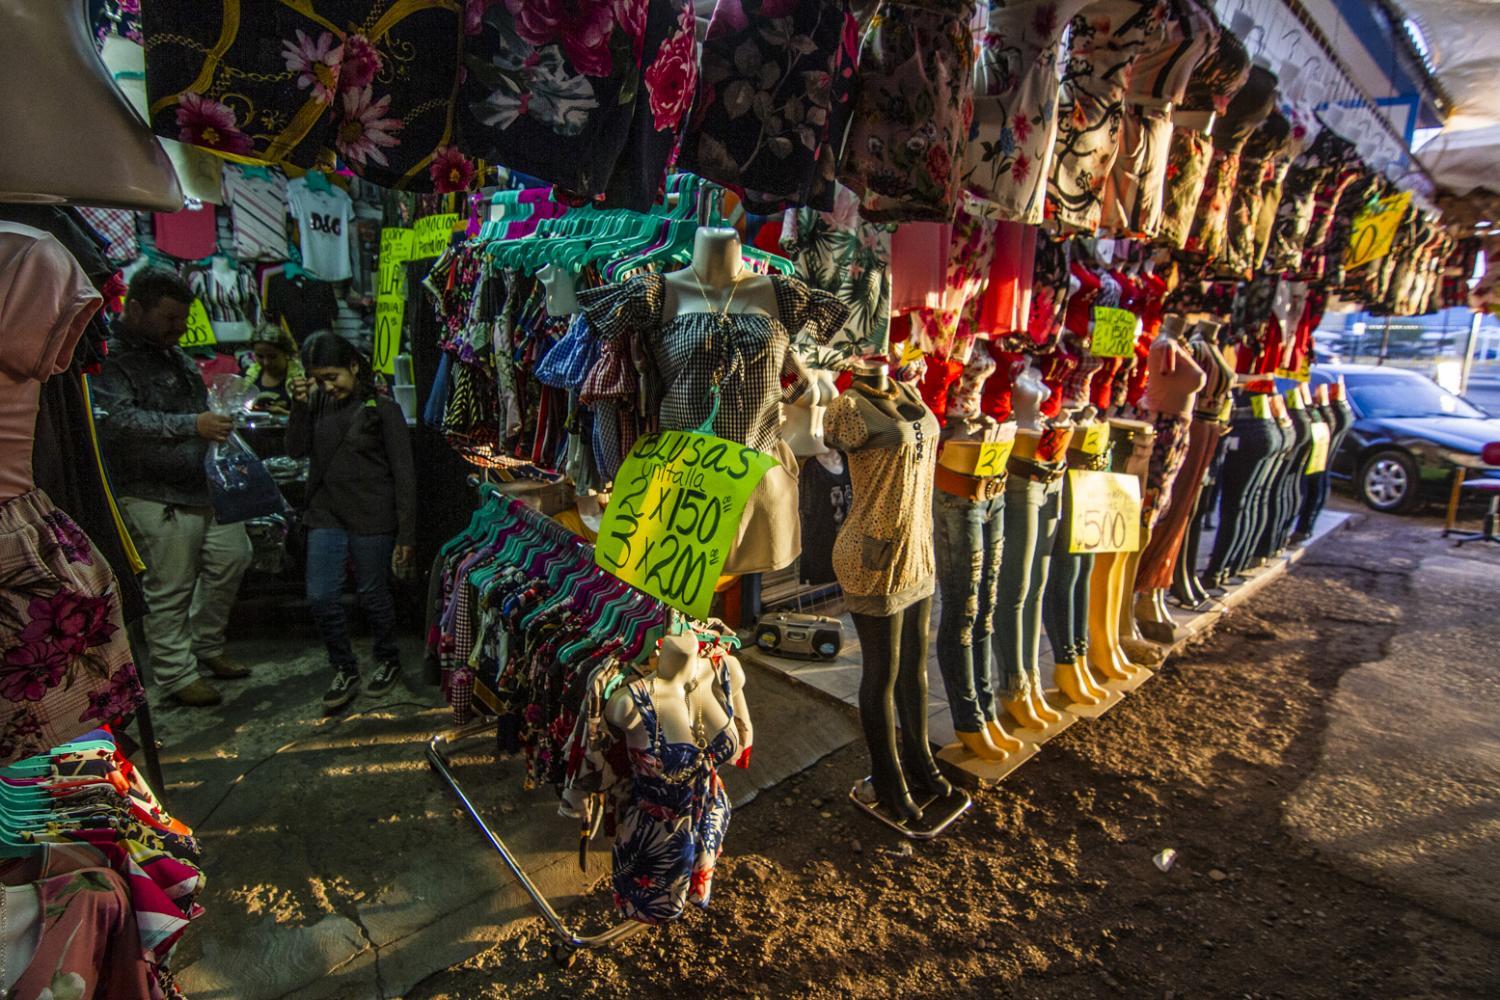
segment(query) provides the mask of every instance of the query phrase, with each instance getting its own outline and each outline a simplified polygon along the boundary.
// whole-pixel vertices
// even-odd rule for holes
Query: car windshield
[[[1346,380],[1353,402],[1364,416],[1372,418],[1410,418],[1443,417],[1484,418],[1485,414],[1427,378],[1395,375],[1348,375]]]

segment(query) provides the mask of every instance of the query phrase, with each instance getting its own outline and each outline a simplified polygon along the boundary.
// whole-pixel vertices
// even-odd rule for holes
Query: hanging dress
[[[616,905],[625,917],[653,925],[679,918],[689,902],[706,909],[710,899],[713,875],[731,817],[730,799],[717,770],[739,754],[728,668],[722,661],[714,667],[721,703],[730,721],[703,749],[690,742],[668,742],[653,703],[650,677],[631,681],[626,688],[646,729],[647,747],[629,749],[631,781],[619,788],[616,806],[617,825],[613,849],[613,886]]]

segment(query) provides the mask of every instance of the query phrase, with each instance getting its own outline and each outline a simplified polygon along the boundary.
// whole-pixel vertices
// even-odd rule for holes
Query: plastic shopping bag
[[[288,514],[289,508],[275,481],[261,460],[238,434],[232,434],[225,442],[211,444],[204,460],[211,500],[217,521],[222,524],[238,523],[256,518]]]

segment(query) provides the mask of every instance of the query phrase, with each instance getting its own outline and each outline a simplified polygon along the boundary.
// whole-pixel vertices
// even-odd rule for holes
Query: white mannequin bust
[[[663,637],[656,659],[655,671],[647,682],[663,739],[670,743],[697,743],[701,737],[705,746],[730,726],[729,714],[720,700],[720,691],[711,664],[697,653],[697,636],[688,634]],[[625,734],[628,746],[644,748],[648,737],[634,701],[627,690],[621,688],[611,698],[605,710],[606,720]],[[741,752],[753,744],[753,730],[744,694],[744,669],[734,657],[726,657],[739,748]]]
[[[1024,363],[1024,368],[1014,376],[1012,394],[1012,410],[1019,429],[1025,431],[1041,432],[1042,426],[1041,404],[1051,394],[1035,365],[1033,360],[1029,358]]]
[[[800,459],[827,454],[831,451],[824,441],[824,417],[827,406],[838,396],[833,372],[822,369],[809,370],[810,388],[791,403],[783,405],[782,437],[792,449],[795,456]]]
[[[743,263],[743,248],[737,231],[731,228],[700,227],[696,232],[693,258],[690,267],[665,275],[667,299],[664,311],[666,317],[689,313],[711,313],[779,315],[774,289],[768,277],[747,272]]]
[[[536,274],[545,289],[545,308],[549,316],[562,316],[571,315],[579,311],[574,278],[571,270],[549,263]]]

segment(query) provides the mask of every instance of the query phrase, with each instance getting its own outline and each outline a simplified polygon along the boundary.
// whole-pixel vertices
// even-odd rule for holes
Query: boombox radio
[[[809,659],[835,659],[843,645],[843,632],[841,620],[835,618],[801,613],[774,613],[761,616],[754,630],[754,643],[762,650],[773,655]]]

